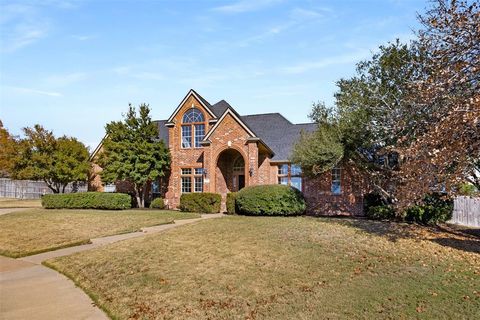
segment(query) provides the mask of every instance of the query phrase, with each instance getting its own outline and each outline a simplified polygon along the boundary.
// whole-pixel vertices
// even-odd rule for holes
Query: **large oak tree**
[[[25,138],[19,140],[17,144],[12,172],[12,178],[19,179],[39,180],[44,181],[51,190],[55,193],[64,193],[68,184],[74,182],[86,181],[88,177],[88,173],[90,169],[88,149],[81,142],[74,138],[65,136],[57,138],[49,131],[37,124],[32,128],[27,127],[23,129]]]

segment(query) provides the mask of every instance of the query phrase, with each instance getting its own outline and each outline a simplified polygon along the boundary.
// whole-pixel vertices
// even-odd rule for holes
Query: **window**
[[[182,126],[182,148],[191,148],[192,142],[192,130],[191,126]]]
[[[181,130],[182,135],[181,144],[182,148],[192,148],[192,146],[196,148],[201,148],[201,142],[205,136],[205,120],[202,112],[196,108],[192,108],[185,113],[182,119],[182,123]]]
[[[106,184],[104,187],[104,192],[109,193],[115,192],[116,190],[116,185],[114,184]]]
[[[332,169],[332,174],[331,191],[332,193],[337,195],[341,194],[341,169],[336,167]]]
[[[233,171],[235,172],[244,173],[245,167],[245,163],[243,157],[244,156],[238,156],[233,165]]]
[[[203,192],[203,178],[204,168],[181,168],[181,192],[186,193],[195,192]]]
[[[288,164],[284,164],[280,166],[279,165],[278,174],[281,175],[288,175],[289,166]]]
[[[203,139],[205,135],[205,125],[203,124],[197,124],[194,126],[195,130],[195,148],[197,148],[201,147],[201,145],[200,143]]]
[[[192,108],[184,114],[182,121],[184,123],[195,123],[204,122],[204,118],[202,112],[199,110],[195,108]]]
[[[296,165],[284,164],[278,166],[278,184],[287,185],[289,185],[301,191],[302,189],[302,172],[300,167]]]

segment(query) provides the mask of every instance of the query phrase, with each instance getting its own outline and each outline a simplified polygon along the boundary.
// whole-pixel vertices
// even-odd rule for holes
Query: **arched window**
[[[199,109],[193,108],[187,111],[183,116],[182,121],[182,128],[181,126],[182,134],[182,140],[181,144],[182,148],[192,148],[192,144],[196,148],[202,147],[200,143],[203,139],[205,135],[205,122],[203,114]]]
[[[204,118],[202,112],[199,110],[195,108],[192,108],[184,114],[182,121],[182,123],[193,123],[204,122]]]
[[[243,173],[245,169],[245,163],[243,157],[244,156],[239,156],[235,161],[233,165],[233,170],[234,172],[238,172]]]

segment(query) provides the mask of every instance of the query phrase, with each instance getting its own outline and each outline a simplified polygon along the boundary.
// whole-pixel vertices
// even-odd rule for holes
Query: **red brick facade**
[[[171,174],[165,182],[168,186],[164,195],[166,206],[171,209],[178,209],[182,188],[182,169],[191,169],[192,175],[192,184],[195,183],[194,176],[195,169],[203,169],[203,174],[195,176],[203,179],[203,192],[220,193],[225,202],[227,192],[237,191],[242,185],[247,186],[270,184],[278,183],[278,167],[286,162],[272,161],[273,151],[260,138],[255,135],[234,110],[227,108],[220,116],[213,113],[206,102],[192,90],[186,97],[165,125],[168,129],[168,143],[171,155]],[[363,188],[352,180],[348,170],[344,169],[341,173],[341,194],[332,194],[331,187],[331,173],[327,173],[315,178],[302,178],[302,190],[308,203],[308,213],[315,215],[361,215],[363,211],[363,199],[362,192]],[[199,110],[203,116],[205,128],[205,138],[200,146],[195,147],[194,142],[187,149],[182,146],[182,119],[185,113],[193,108]],[[234,162],[242,163],[241,158],[245,166],[234,168]],[[195,192],[195,188],[200,186],[192,186],[190,191]],[[224,202],[221,209],[225,208]]]

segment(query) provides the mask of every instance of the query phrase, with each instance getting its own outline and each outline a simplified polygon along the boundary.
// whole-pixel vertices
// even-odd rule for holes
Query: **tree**
[[[147,190],[147,183],[160,177],[165,176],[169,169],[170,161],[170,157],[168,149],[162,140],[158,141],[158,127],[151,121],[149,105],[143,104],[139,105],[138,116],[134,107],[130,103],[128,112],[124,116],[123,121],[110,122],[106,127],[106,138],[103,144],[103,148],[99,158],[99,164],[103,170],[100,174],[103,181],[109,183],[121,180],[126,180],[132,183],[138,206],[143,209]]]
[[[426,109],[430,110],[432,121],[425,124],[425,133],[405,148],[400,150],[404,159],[399,175],[401,179],[399,197],[404,206],[416,201],[431,189],[441,189],[452,195],[456,193],[456,185],[468,179],[471,172],[472,163],[476,163],[480,157],[480,9],[477,2],[437,0],[435,5],[424,15],[418,17],[424,28],[418,32],[419,42],[429,57],[419,67],[419,77],[411,84],[412,114]]]
[[[291,161],[301,166],[305,174],[310,175],[316,175],[332,168],[343,159],[345,150],[341,140],[341,133],[336,118],[331,109],[327,108],[322,101],[313,105],[312,113],[308,116],[319,125],[315,132],[302,132],[298,141],[294,146]]]
[[[302,136],[294,148],[292,160],[305,168],[315,168],[315,175],[324,172],[341,162],[355,168],[358,174],[368,178],[375,191],[387,202],[395,198],[392,186],[392,172],[396,165],[397,156],[394,150],[403,129],[399,129],[399,123],[410,123],[410,133],[422,117],[418,115],[414,117],[409,111],[410,106],[407,93],[408,82],[414,75],[414,65],[420,55],[414,44],[409,45],[403,44],[398,41],[379,47],[378,52],[374,53],[371,59],[357,63],[356,75],[349,79],[342,79],[337,82],[338,89],[334,108],[326,108],[324,104],[315,104],[310,116],[319,126],[315,133]]]
[[[427,193],[441,191],[454,195],[458,184],[475,178],[474,164],[480,159],[480,18],[479,5],[475,2],[470,5],[465,1],[455,1],[437,0],[432,9],[419,18],[424,27],[418,33],[418,40],[407,45],[396,42],[383,46],[368,60],[358,63],[355,77],[337,81],[339,90],[336,94],[335,107],[331,113],[333,120],[321,123],[325,110],[314,108],[314,112],[321,116],[313,118],[320,123],[319,131],[334,126],[343,150],[343,161],[352,163],[367,176],[375,189],[387,201],[395,202],[400,208],[421,201]],[[302,156],[314,163],[322,158],[318,163],[323,170],[330,168],[335,160],[326,153],[328,142],[311,135],[311,139],[322,145],[314,148],[315,142],[302,138],[294,151],[299,156],[298,150],[306,149]],[[310,163],[303,158],[303,163]],[[327,164],[324,159],[331,159]]]
[[[12,177],[18,179],[43,180],[54,193],[64,193],[67,185],[72,182],[83,181],[87,180],[90,165],[88,160],[89,156],[88,149],[80,142],[74,138],[64,136],[57,139],[52,132],[45,129],[41,126],[37,124],[32,128],[24,128],[25,138],[18,141],[18,150],[15,156]]]
[[[9,133],[7,129],[3,127],[2,121],[0,119],[0,177],[6,177],[10,176],[14,165],[13,158],[14,158],[16,141]]]

